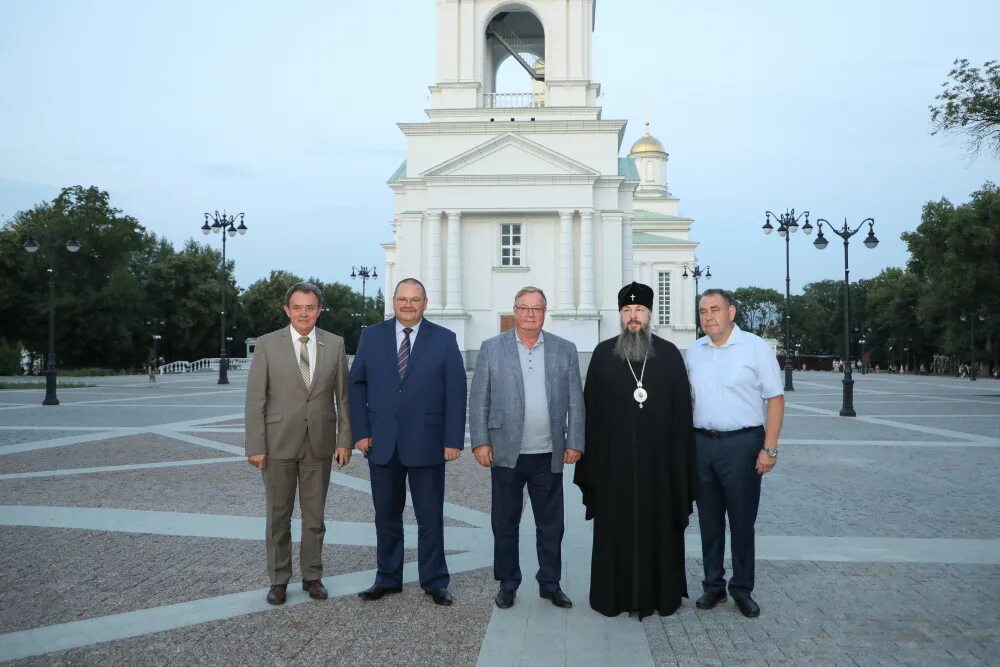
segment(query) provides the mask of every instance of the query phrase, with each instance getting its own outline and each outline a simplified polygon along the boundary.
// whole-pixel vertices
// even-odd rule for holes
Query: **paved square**
[[[288,605],[273,609],[264,602],[263,493],[260,477],[242,459],[244,373],[230,373],[230,386],[218,386],[213,375],[166,376],[152,389],[143,378],[95,378],[95,388],[61,390],[59,407],[42,407],[40,390],[0,391],[0,660],[16,664],[295,665],[512,665],[1000,665],[1000,382],[910,376],[856,375],[856,419],[839,418],[840,377],[827,373],[797,373],[788,404],[779,466],[765,480],[757,531],[757,597],[763,616],[745,620],[730,603],[707,613],[693,607],[702,579],[696,515],[687,534],[687,580],[692,597],[671,617],[605,619],[587,605],[591,528],[583,519],[578,494],[566,476],[567,531],[564,546],[564,588],[576,604],[568,613],[538,599],[532,576],[536,564],[530,511],[522,528],[523,585],[512,610],[494,609],[488,475],[468,454],[446,470],[446,540],[455,606],[436,608],[415,584],[415,551],[408,551],[404,593],[366,604],[354,596],[373,580],[375,536],[366,465],[359,455],[331,480],[324,559],[330,601],[316,603],[291,586]],[[416,547],[415,520],[407,510],[407,546]]]

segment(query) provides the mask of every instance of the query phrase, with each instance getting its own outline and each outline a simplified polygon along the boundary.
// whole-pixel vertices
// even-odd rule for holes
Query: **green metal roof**
[[[652,245],[696,245],[696,243],[690,240],[652,234],[644,232],[637,232],[633,234],[633,244]]]
[[[693,222],[692,219],[684,217],[657,213],[642,209],[635,209],[633,212],[635,221],[666,221],[689,222]]]
[[[407,161],[405,159],[401,164],[391,176],[387,183],[391,185],[392,184],[397,183],[406,176]]]
[[[624,177],[628,180],[640,181],[641,180],[636,167],[632,159],[627,157],[625,158],[618,158],[618,175]]]

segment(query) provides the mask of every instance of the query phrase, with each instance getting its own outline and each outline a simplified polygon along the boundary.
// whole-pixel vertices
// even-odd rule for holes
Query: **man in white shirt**
[[[297,487],[302,518],[300,561],[303,589],[314,599],[327,599],[327,592],[322,583],[322,546],[325,533],[324,510],[334,457],[340,466],[348,464],[353,449],[347,387],[348,373],[344,342],[341,337],[315,327],[321,308],[321,292],[316,285],[302,282],[292,286],[286,294],[284,309],[291,325],[258,338],[247,384],[245,426],[248,463],[262,471],[267,503],[266,547],[270,588],[266,598],[269,603],[279,605],[285,603],[287,585],[291,577],[291,519]]]
[[[699,303],[699,316],[702,329],[707,335],[697,340],[687,352],[686,359],[692,393],[698,481],[697,500],[705,576],[703,583],[704,594],[695,602],[698,608],[709,609],[726,600],[726,584],[723,564],[725,543],[725,517],[729,518],[733,571],[728,588],[739,610],[747,617],[758,617],[760,608],[750,595],[754,585],[754,525],[759,505],[762,476],[772,470],[777,460],[778,441],[784,413],[783,385],[779,367],[772,349],[760,338],[735,326],[736,308],[730,295],[724,290],[710,289],[704,292]]]

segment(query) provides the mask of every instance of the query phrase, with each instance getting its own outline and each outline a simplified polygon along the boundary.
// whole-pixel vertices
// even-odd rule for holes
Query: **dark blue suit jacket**
[[[396,318],[364,329],[349,375],[348,391],[354,441],[372,436],[372,447],[368,455],[369,461],[379,465],[386,465],[397,450],[401,465],[409,467],[436,465],[444,462],[444,447],[464,449],[467,389],[467,377],[455,333],[423,318],[415,340],[405,376],[400,378],[397,371]]]

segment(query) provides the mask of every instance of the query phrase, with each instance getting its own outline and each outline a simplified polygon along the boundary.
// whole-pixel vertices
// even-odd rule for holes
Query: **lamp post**
[[[374,265],[369,267],[362,265],[359,267],[352,266],[351,278],[353,279],[362,278],[362,307],[364,310],[365,303],[366,283],[368,279],[373,279],[378,278],[377,270]]]
[[[790,236],[799,229],[798,220],[804,217],[803,233],[809,235],[813,228],[809,221],[809,211],[805,211],[796,216],[794,208],[779,216],[767,210],[765,224],[762,228],[765,235],[769,235],[774,229],[770,221],[773,216],[778,224],[777,234],[785,240],[786,252],[786,273],[785,330],[784,353],[785,358],[784,373],[785,377],[784,386],[784,391],[794,391],[793,380],[793,367],[790,359],[791,353],[790,338]]]
[[[844,249],[845,276],[844,281],[845,286],[844,297],[844,345],[845,371],[843,381],[843,401],[840,416],[856,416],[853,404],[853,380],[850,359],[849,285],[849,240],[867,223],[869,227],[869,232],[864,242],[865,247],[873,249],[880,243],[874,234],[874,219],[870,217],[863,220],[854,230],[850,229],[845,218],[843,227],[839,230],[826,220],[821,218],[817,220],[819,226],[818,235],[814,242],[814,246],[820,250],[825,249],[829,243],[823,234],[823,223],[829,225],[831,231],[843,239]]]
[[[863,375],[867,374],[868,367],[865,352],[865,346],[868,340],[863,336],[858,339],[859,348],[860,366],[861,374]]]
[[[974,326],[977,318],[979,322],[985,322],[985,315],[981,313],[970,313],[959,316],[962,322],[968,321],[970,326],[970,381],[977,381],[978,369],[975,358],[975,349]]]
[[[46,365],[46,392],[42,405],[59,405],[57,394],[57,368],[55,350],[55,306],[54,275],[55,255],[57,251],[57,244],[50,241],[47,245],[46,257],[49,265],[47,269],[49,298],[49,317],[48,350]],[[37,252],[40,246],[33,237],[29,237],[23,245],[24,250],[31,254]],[[80,245],[74,236],[65,243],[65,249],[71,253],[79,252]]]
[[[162,340],[162,336],[159,332],[166,322],[161,319],[153,319],[146,322],[147,326],[151,327],[152,353],[152,358],[150,362],[151,369],[150,372],[151,381],[156,381],[153,380],[158,364],[158,345],[160,340]]]
[[[226,276],[226,236],[234,237],[238,234],[242,235],[246,233],[247,228],[244,222],[244,212],[237,215],[229,215],[215,211],[213,216],[206,212],[204,215],[205,221],[201,229],[204,234],[226,232],[221,234],[222,240],[222,260],[220,276],[221,299],[220,322],[220,363],[218,384],[229,384],[228,375],[228,338],[226,334],[226,292],[225,288]],[[239,226],[233,225],[238,218]]]
[[[686,280],[690,277],[693,277],[695,282],[695,310],[696,338],[700,332],[699,303],[699,288],[698,286],[699,280],[704,274],[705,280],[710,280],[712,276],[709,265],[705,267],[704,273],[699,265],[695,264],[690,274],[688,273],[689,267],[685,264],[683,268],[682,278]]]
[[[158,344],[161,339],[162,341],[162,336],[159,332],[164,325],[165,327],[165,321],[161,319],[155,319],[151,320],[147,320],[146,324],[151,328],[151,338],[153,342],[153,357],[154,361],[158,359]]]

